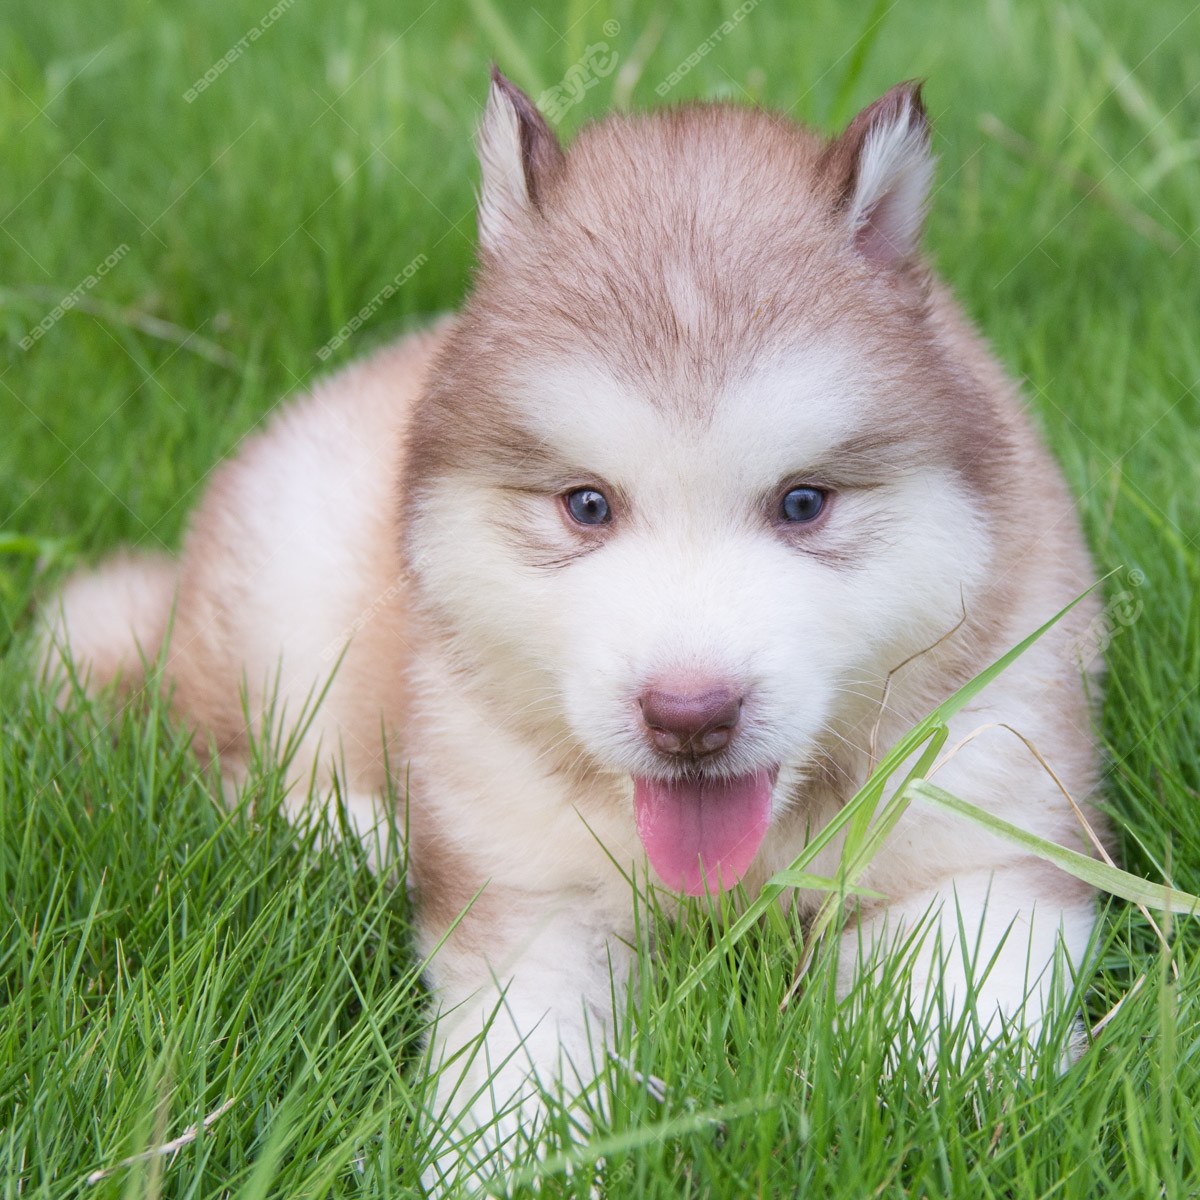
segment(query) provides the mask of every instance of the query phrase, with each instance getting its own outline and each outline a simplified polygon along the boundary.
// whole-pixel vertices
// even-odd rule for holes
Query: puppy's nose
[[[717,683],[676,690],[650,686],[638,699],[648,738],[657,749],[665,753],[698,757],[712,754],[726,747],[732,739],[740,717],[742,698],[731,686]]]

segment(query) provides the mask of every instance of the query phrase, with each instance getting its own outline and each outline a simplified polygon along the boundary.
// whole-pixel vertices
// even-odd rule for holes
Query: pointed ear
[[[930,125],[921,97],[921,82],[911,81],[898,84],[856,116],[843,134],[828,146],[824,162],[838,189],[845,221],[858,251],[870,262],[880,267],[900,267],[911,261],[918,248],[935,161],[930,150]]]
[[[538,207],[540,194],[563,160],[563,153],[553,133],[531,100],[493,65],[488,99],[476,139],[477,151],[481,167],[481,187],[478,215],[480,240],[484,249],[495,252],[525,213]]]

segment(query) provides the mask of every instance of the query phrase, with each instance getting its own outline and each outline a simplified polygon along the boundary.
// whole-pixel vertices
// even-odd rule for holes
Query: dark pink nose
[[[732,739],[741,714],[742,696],[730,686],[720,683],[704,683],[693,687],[673,689],[651,686],[640,696],[639,703],[649,740],[659,751],[676,755],[698,757],[712,754],[725,748]]]

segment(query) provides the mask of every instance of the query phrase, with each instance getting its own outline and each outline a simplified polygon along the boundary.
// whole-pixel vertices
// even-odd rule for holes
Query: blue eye
[[[820,515],[825,506],[827,494],[819,488],[803,486],[792,489],[785,494],[780,504],[780,518],[786,522],[803,524],[812,522]]]
[[[573,520],[582,525],[595,526],[606,524],[610,519],[610,510],[606,497],[600,491],[590,488],[580,488],[565,494],[564,501],[567,509]]]

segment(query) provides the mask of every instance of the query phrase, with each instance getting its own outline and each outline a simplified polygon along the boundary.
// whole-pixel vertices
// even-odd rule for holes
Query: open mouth
[[[727,780],[694,775],[666,781],[635,776],[634,797],[637,829],[651,865],[667,887],[694,896],[732,889],[746,873],[755,857],[768,828],[772,793],[778,770],[777,766]]]

